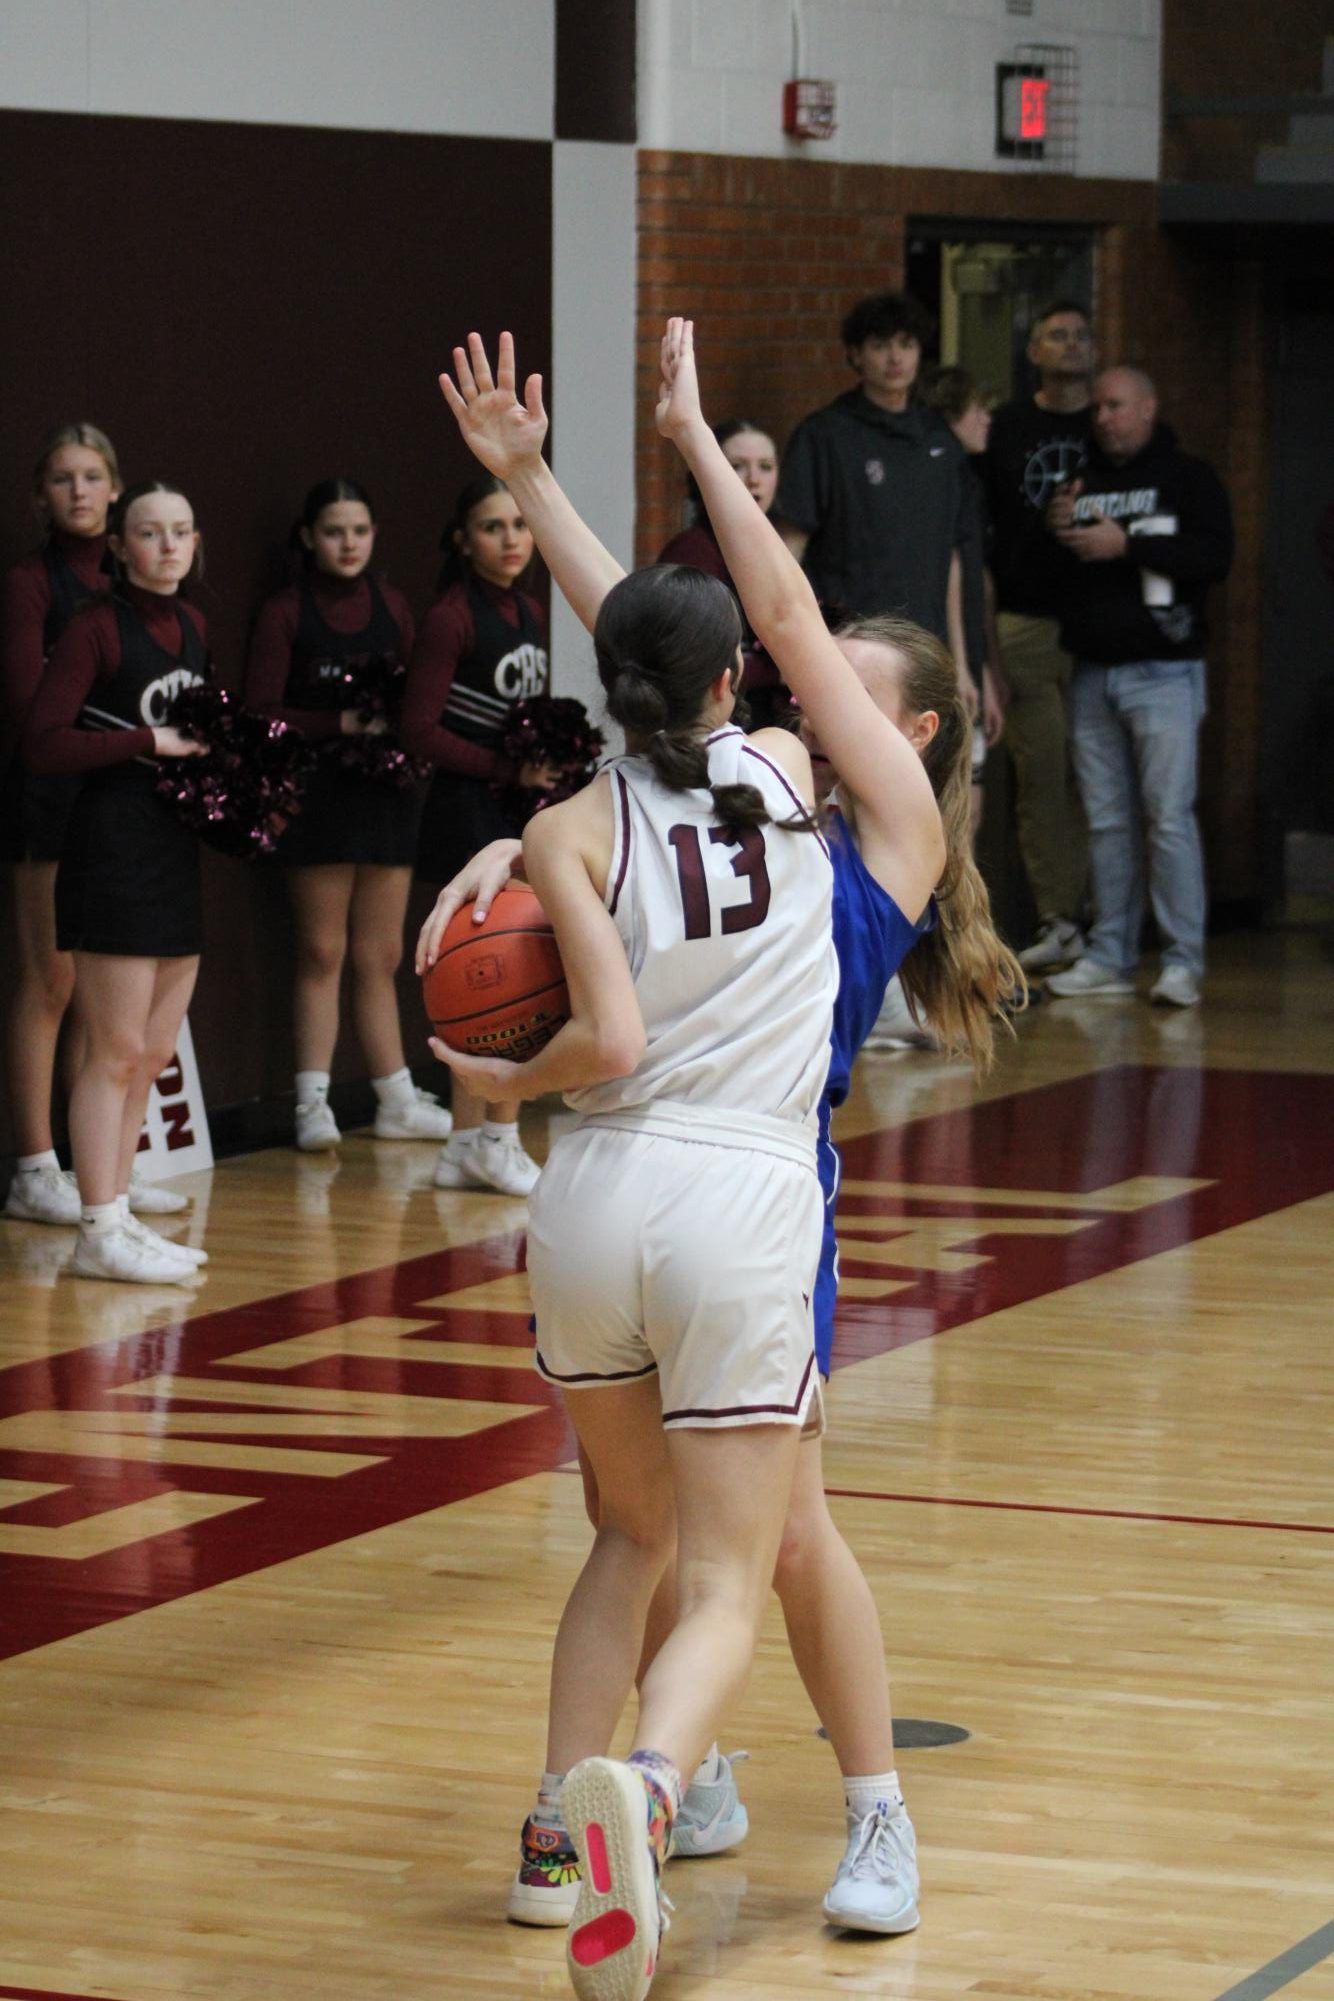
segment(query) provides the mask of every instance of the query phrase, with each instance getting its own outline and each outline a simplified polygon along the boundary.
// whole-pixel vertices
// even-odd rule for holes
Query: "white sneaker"
[[[1131,996],[1135,990],[1133,980],[1126,978],[1086,954],[1080,958],[1066,971],[1051,975],[1045,982],[1047,992],[1058,997],[1075,997],[1095,995],[1116,996]]]
[[[567,1939],[567,1969],[577,2001],[644,2001],[655,1971],[666,1918],[655,1855],[649,1839],[646,1788],[635,1768],[606,1758],[590,1758],[575,1766],[562,1785],[561,1805],[580,1863],[580,1888]]]
[[[40,1167],[15,1173],[4,1206],[4,1215],[13,1219],[56,1225],[77,1226],[80,1220],[81,1204],[77,1188],[56,1164],[49,1163]]]
[[[918,1022],[911,1013],[900,981],[897,975],[888,985],[877,1019],[862,1048],[873,1053],[879,1051],[912,1048],[935,1049],[935,1039],[930,1030]]]
[[[1050,918],[1043,921],[1035,941],[1018,955],[1018,963],[1025,972],[1046,972],[1069,966],[1080,958],[1085,949],[1085,937],[1077,924],[1060,918]]]
[[[674,1821],[671,1853],[673,1857],[697,1857],[723,1853],[737,1846],[748,1833],[748,1812],[740,1799],[732,1768],[733,1760],[747,1756],[744,1752],[734,1752],[730,1758],[719,1753],[720,1774],[714,1782],[706,1783],[693,1779],[687,1788]]]
[[[1178,963],[1163,967],[1158,979],[1151,989],[1149,997],[1151,1002],[1181,1008],[1190,1008],[1199,1004],[1201,997],[1200,981],[1186,968]]]
[[[440,1189],[488,1188],[512,1196],[521,1197],[530,1194],[541,1172],[539,1165],[529,1156],[517,1138],[489,1139],[478,1128],[463,1135],[456,1135],[451,1145],[442,1150],[433,1174],[433,1185]]]
[[[136,1215],[166,1215],[183,1213],[189,1206],[189,1198],[178,1192],[143,1179],[132,1168],[128,1190],[128,1199],[131,1212]]]
[[[915,1929],[920,1921],[917,1905],[919,1883],[914,1830],[906,1810],[900,1805],[891,1812],[883,1801],[863,1818],[848,1814],[849,1836],[846,1851],[822,1908],[828,1922],[849,1930],[898,1935]]]
[[[322,1151],[338,1146],[341,1140],[341,1134],[326,1100],[320,1098],[307,1102],[298,1102],[295,1107],[295,1145],[301,1151]]]
[[[453,1130],[452,1114],[434,1095],[418,1088],[412,1095],[394,1103],[378,1105],[373,1129],[376,1139],[445,1141]]]
[[[129,1212],[123,1225],[139,1240],[152,1250],[173,1255],[193,1268],[198,1269],[209,1262],[208,1252],[187,1243],[165,1237]]]
[[[186,1284],[197,1275],[195,1267],[165,1250],[157,1252],[124,1225],[96,1234],[81,1229],[74,1253],[66,1269],[73,1276],[144,1284]]]

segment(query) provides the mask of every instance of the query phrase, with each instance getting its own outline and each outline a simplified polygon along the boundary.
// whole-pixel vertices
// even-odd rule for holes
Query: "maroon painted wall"
[[[193,594],[207,616],[222,677],[237,678],[249,619],[308,484],[334,471],[361,478],[378,502],[382,566],[421,611],[429,597],[440,530],[470,466],[434,384],[453,342],[470,328],[513,327],[528,365],[550,372],[550,146],[543,143],[8,112],[0,113],[0,183],[5,189],[6,302],[0,323],[0,561],[6,565],[34,543],[29,470],[42,434],[68,418],[91,418],[113,437],[128,480],[165,473],[185,487],[205,534],[206,578]],[[290,1089],[286,910],[273,876],[208,856],[208,944],[192,1018],[210,1104],[227,1106]],[[11,950],[6,886],[0,917],[6,975]],[[345,1036],[336,1073],[362,1074]],[[8,1117],[0,1104],[0,1154],[9,1149]],[[408,1060],[426,1054],[418,1036]]]

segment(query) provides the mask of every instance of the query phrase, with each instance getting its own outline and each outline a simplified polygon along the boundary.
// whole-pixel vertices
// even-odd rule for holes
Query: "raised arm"
[[[663,378],[657,410],[658,429],[676,444],[696,480],[729,571],[754,632],[778,666],[843,783],[889,845],[943,858],[938,809],[926,771],[906,738],[879,710],[827,629],[811,587],[790,550],[735,475],[704,418],[699,401],[690,321],[671,319],[662,345]]]
[[[494,379],[481,337],[471,332],[466,346],[453,349],[455,378],[444,372],[439,379],[441,390],[471,451],[487,469],[505,482],[520,508],[553,579],[580,621],[591,631],[605,595],[626,574],[573,507],[541,455],[549,420],[543,407],[541,375],[527,377],[522,402],[517,398],[513,338],[505,331],[500,335]]]

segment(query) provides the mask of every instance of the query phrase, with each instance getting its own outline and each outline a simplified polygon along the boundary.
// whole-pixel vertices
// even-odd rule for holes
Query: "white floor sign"
[[[142,1135],[135,1163],[138,1174],[152,1183],[213,1165],[213,1154],[202,1090],[188,1020],[182,1023],[174,1059],[156,1081],[149,1098]]]

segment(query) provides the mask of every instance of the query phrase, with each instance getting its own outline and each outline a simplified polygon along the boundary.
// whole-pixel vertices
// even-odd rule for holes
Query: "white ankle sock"
[[[96,1205],[83,1204],[80,1217],[80,1229],[93,1237],[110,1233],[122,1224],[121,1198],[117,1197],[111,1203]]]
[[[415,1088],[410,1071],[406,1065],[395,1072],[382,1078],[373,1078],[371,1082],[378,1102],[382,1105],[396,1104],[405,1101],[411,1102],[415,1096]]]
[[[28,1156],[22,1156],[17,1159],[16,1168],[17,1173],[28,1173],[37,1172],[46,1167],[58,1167],[58,1156],[53,1148]]]
[[[305,1104],[321,1101],[327,1098],[330,1082],[330,1072],[312,1071],[298,1071],[295,1075],[296,1102]]]
[[[892,1814],[903,1807],[904,1803],[896,1771],[892,1770],[878,1775],[844,1778],[845,1803],[848,1813],[862,1819],[880,1807]]]
[[[548,1826],[562,1826],[560,1797],[565,1775],[544,1771],[540,1782],[535,1817]]]
[[[689,1782],[692,1785],[697,1783],[707,1785],[716,1784],[721,1775],[721,1759],[716,1741],[710,1748]]]
[[[518,1140],[518,1126],[516,1121],[502,1122],[486,1119],[479,1130],[482,1138],[493,1143],[501,1143]]]

